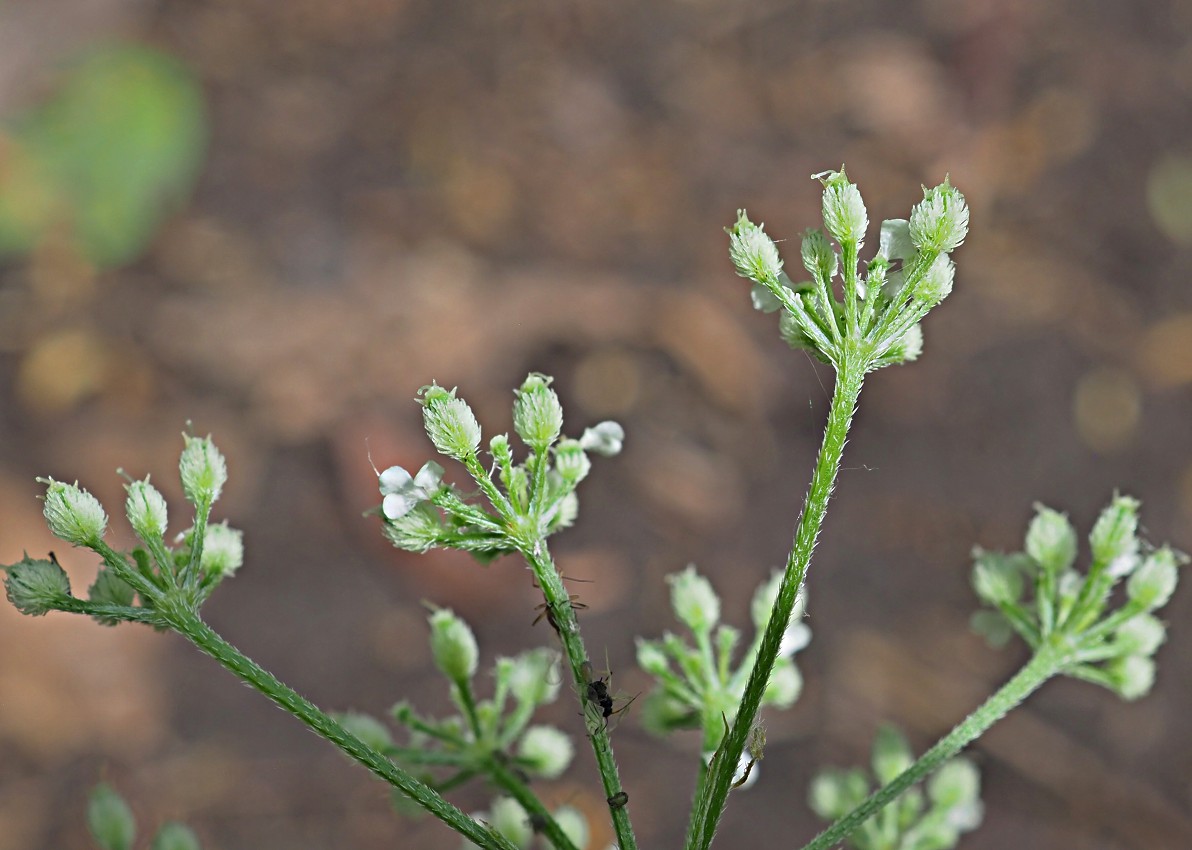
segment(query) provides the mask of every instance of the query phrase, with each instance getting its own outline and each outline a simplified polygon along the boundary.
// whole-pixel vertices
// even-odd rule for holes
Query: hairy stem
[[[177,607],[167,611],[158,611],[161,618],[200,649],[238,677],[379,777],[401,791],[428,811],[474,843],[487,850],[516,850],[511,843],[495,831],[469,817],[430,788],[396,765],[386,756],[364,743],[332,718],[231,645],[212,629],[194,612]]]
[[[893,801],[908,788],[925,777],[982,734],[1051,677],[1059,673],[1067,662],[1069,649],[1057,641],[1048,641],[1013,678],[899,776],[873,794],[851,812],[840,819],[805,846],[801,850],[827,850],[834,847],[876,813]]]
[[[698,790],[691,815],[685,847],[689,850],[706,850],[711,842],[724,808],[734,775],[749,735],[799,593],[802,587],[840,465],[848,431],[863,382],[864,363],[846,360],[840,364],[823,441],[778,594],[736,717],[709,767],[708,775]]]

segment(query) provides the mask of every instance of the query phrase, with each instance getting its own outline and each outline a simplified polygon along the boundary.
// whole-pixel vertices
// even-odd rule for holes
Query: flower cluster
[[[434,461],[427,462],[415,475],[397,465],[378,473],[385,535],[398,548],[422,553],[434,547],[464,550],[484,562],[573,524],[579,505],[574,491],[590,470],[589,452],[610,456],[619,453],[625,435],[619,424],[607,421],[586,430],[580,439],[561,438],[563,411],[549,377],[532,372],[515,393],[513,417],[515,431],[530,451],[521,463],[516,463],[508,435],[500,433],[489,440],[490,468],[480,463],[481,428],[468,404],[455,393],[433,384],[420,390],[426,432],[439,452],[462,463],[479,486],[488,504],[477,504],[443,479],[444,469]]]
[[[823,182],[823,219],[826,232],[816,229],[803,234],[800,259],[811,280],[791,281],[773,240],[741,210],[736,223],[729,229],[730,257],[739,275],[753,281],[753,306],[766,313],[781,310],[780,332],[791,347],[806,350],[825,361],[839,366],[847,353],[858,349],[868,370],[916,359],[922,351],[921,319],[951,292],[955,270],[949,254],[962,244],[968,231],[969,211],[963,195],[947,181],[924,192],[924,198],[912,211],[909,219],[886,220],[881,225],[878,251],[860,275],[857,254],[862,246],[869,221],[863,198],[843,169],[812,175]]]
[[[944,763],[926,783],[926,794],[921,788],[911,788],[850,836],[847,843],[858,850],[946,850],[956,845],[962,833],[975,829],[981,823],[983,808],[979,798],[980,782],[976,767],[966,759],[954,758]],[[869,796],[874,784],[863,769],[855,768],[848,770],[828,769],[817,773],[810,790],[809,801],[812,809],[823,818],[833,820],[845,816]],[[913,764],[914,757],[904,736],[895,728],[886,725],[876,735],[872,757],[872,772],[878,786],[891,782]]]
[[[669,576],[673,614],[689,629],[695,644],[671,632],[656,640],[638,639],[637,654],[639,666],[657,680],[657,688],[646,698],[645,725],[659,735],[682,728],[701,728],[705,759],[710,759],[720,744],[727,724],[734,718],[759,649],[762,635],[768,625],[783,573],[777,571],[755,591],[750,612],[756,631],[754,641],[734,665],[734,656],[741,638],[741,631],[720,621],[720,600],[709,582],[690,565],[685,571]],[[777,659],[761,703],[785,709],[794,703],[802,690],[802,678],[792,656],[810,642],[810,629],[802,622],[803,602],[801,597],[784,635]],[[748,761],[758,761],[760,752],[739,767],[742,780]]]
[[[1083,574],[1074,568],[1078,552],[1077,533],[1065,515],[1040,505],[1027,531],[1023,551],[1012,553],[989,552],[978,548],[974,553],[973,587],[988,607],[974,616],[974,627],[995,644],[1004,643],[1012,633],[1017,633],[1034,649],[1056,640],[1069,648],[1063,673],[1108,687],[1124,698],[1134,700],[1148,693],[1154,681],[1154,653],[1165,640],[1166,627],[1153,613],[1167,603],[1176,587],[1179,565],[1188,559],[1167,546],[1150,550],[1137,535],[1139,501],[1118,494],[1101,513],[1090,534],[1091,564]],[[1125,580],[1125,602],[1113,610],[1110,605],[1111,591]]]

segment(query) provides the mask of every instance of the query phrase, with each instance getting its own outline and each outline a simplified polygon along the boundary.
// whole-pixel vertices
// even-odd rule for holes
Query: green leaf
[[[103,850],[130,850],[135,839],[136,829],[134,817],[129,807],[116,791],[105,783],[101,783],[92,790],[87,811],[87,820],[89,829],[93,837]]]

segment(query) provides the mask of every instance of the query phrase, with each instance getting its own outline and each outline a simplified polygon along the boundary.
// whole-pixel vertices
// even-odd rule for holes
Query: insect
[[[539,612],[532,623],[533,627],[545,617],[556,634],[560,634],[560,630],[554,607],[548,602],[543,602],[535,607]],[[567,602],[573,611],[583,610],[589,607],[580,601],[577,594],[569,594]],[[589,582],[590,580],[571,578],[563,575],[559,576],[565,581]],[[541,588],[535,580],[532,585],[536,588]]]
[[[624,791],[622,790],[608,797],[607,802],[610,808],[614,810],[622,808],[626,805],[629,799],[629,795]]]
[[[593,670],[590,662],[584,662],[580,670],[585,682],[584,698],[586,704],[598,709],[603,728],[607,730],[610,718],[625,711],[632,703],[636,699],[636,695],[630,698],[619,708],[615,708],[615,699],[608,689],[611,681],[611,672],[597,678],[593,678]]]

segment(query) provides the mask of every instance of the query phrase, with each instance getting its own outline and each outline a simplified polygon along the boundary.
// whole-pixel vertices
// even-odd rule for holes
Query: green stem
[[[834,847],[872,816],[894,800],[905,790],[925,777],[987,730],[1051,677],[1059,673],[1067,662],[1070,649],[1058,641],[1048,641],[1015,676],[905,771],[804,846],[801,850],[827,850]]]
[[[536,831],[541,831],[557,850],[579,850],[540,800],[526,784],[499,758],[489,758],[485,764],[485,769],[494,784],[506,792],[521,805],[529,815]]]
[[[540,587],[571,670],[573,684],[577,691],[588,734],[600,774],[606,799],[623,792],[606,723],[591,721],[594,705],[587,698],[588,684],[585,668],[590,671],[590,663],[569,597],[544,540],[537,540],[521,549],[523,556],[534,573]],[[636,842],[625,806],[610,807],[610,815],[620,850],[636,850]]]
[[[396,765],[386,756],[364,743],[336,721],[227,642],[192,611],[171,605],[171,610],[159,612],[163,620],[189,640],[199,649],[286,711],[292,714],[316,733],[335,745],[351,758],[411,798],[428,811],[474,843],[487,850],[516,850],[510,842],[493,830],[469,817],[430,788]]]
[[[863,383],[865,364],[846,359],[840,364],[823,441],[778,594],[737,714],[709,769],[709,775],[699,790],[693,808],[685,847],[689,850],[705,850],[710,845],[730,791],[732,780],[755,718],[799,593],[802,587],[840,465],[848,431]]]
[[[162,619],[154,610],[150,609],[106,603],[100,603],[83,600],[72,597],[67,597],[54,604],[55,608],[65,612],[82,614],[97,617],[134,622],[141,622],[152,626],[159,627],[163,626]]]

